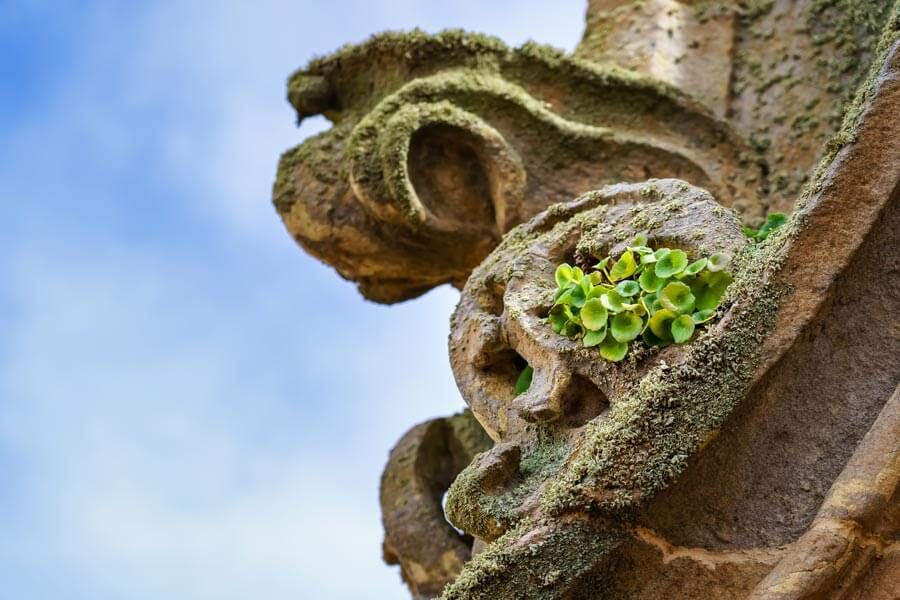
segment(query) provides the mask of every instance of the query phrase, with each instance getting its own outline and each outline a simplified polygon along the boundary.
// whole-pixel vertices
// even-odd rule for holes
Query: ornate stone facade
[[[273,199],[289,231],[306,250],[358,283],[362,295],[380,302],[399,302],[447,282],[463,290],[451,324],[450,359],[462,397],[472,411],[416,426],[394,448],[382,479],[386,561],[398,564],[414,598],[479,599],[900,598],[900,135],[900,3],[872,0],[590,0],[584,39],[572,57],[531,43],[513,50],[492,38],[456,32],[382,35],[310,64],[289,79],[289,98],[300,118],[324,113],[335,126],[283,155]],[[640,346],[623,362],[610,363],[547,326],[555,265],[622,253],[624,242],[639,233],[692,254],[729,251],[734,277],[715,322],[688,344],[660,349]],[[788,223],[763,242],[751,242],[741,230],[774,209],[791,212]],[[515,377],[525,363],[535,368],[530,389],[516,396]]]

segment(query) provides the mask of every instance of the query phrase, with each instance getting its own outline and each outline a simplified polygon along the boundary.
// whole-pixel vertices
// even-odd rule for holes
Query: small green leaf
[[[577,308],[581,308],[587,300],[587,295],[584,290],[583,286],[577,285],[572,288],[569,304]]]
[[[628,249],[629,250],[642,256],[654,254],[654,250],[652,248],[645,246],[629,246]]]
[[[613,289],[605,286],[599,285],[593,287],[590,292],[587,296],[587,300],[595,299],[599,299],[601,295]]]
[[[616,286],[615,290],[621,297],[629,298],[637,294],[641,288],[637,281],[630,280],[626,280],[621,282]]]
[[[683,271],[683,275],[688,276],[694,276],[701,272],[707,265],[707,258],[702,258],[688,265]]]
[[[653,269],[648,268],[648,269],[643,270],[639,278],[639,286],[645,291],[649,293],[657,292],[665,283],[667,279],[657,277]]]
[[[663,308],[654,313],[649,320],[649,329],[660,339],[666,341],[672,341],[671,327],[671,323],[677,318],[677,314],[667,309]]]
[[[715,309],[705,309],[693,313],[691,316],[695,323],[699,324],[704,323],[708,321],[713,317],[715,313]]]
[[[655,273],[657,277],[668,278],[684,270],[688,263],[687,254],[681,250],[672,250],[659,259],[659,256],[655,266]]]
[[[591,299],[586,301],[580,312],[581,320],[585,328],[591,331],[596,331],[606,327],[608,316],[608,311],[599,299]]]
[[[708,260],[707,269],[712,272],[717,272],[722,271],[729,265],[731,258],[727,253],[718,252],[711,255]]]
[[[615,339],[620,342],[628,342],[636,338],[641,332],[644,326],[643,319],[633,312],[623,312],[614,316],[611,321],[610,332]]]
[[[654,263],[658,260],[657,259],[655,253],[651,253],[649,254],[645,254],[641,255],[640,260],[641,264],[644,265]]]
[[[637,266],[632,251],[626,251],[615,264],[612,268],[609,274],[612,281],[618,281],[626,278],[633,274]]]
[[[518,377],[515,384],[515,395],[517,396],[527,391],[531,385],[533,377],[533,368],[529,365],[524,368]]]
[[[586,297],[588,295],[593,286],[590,275],[585,274],[580,280],[579,285],[585,293]]]
[[[641,232],[636,234],[631,243],[631,246],[640,247],[646,247],[648,242],[648,237],[645,232]]]
[[[593,267],[594,270],[599,271],[605,269],[611,258],[611,257],[607,256],[596,264]]]
[[[559,334],[563,334],[566,325],[570,320],[567,314],[568,306],[563,304],[558,304],[552,308],[548,316],[548,321],[555,332]]]
[[[572,293],[576,286],[572,284],[564,288],[558,289],[556,295],[554,303],[555,305],[566,304],[571,304],[572,300]]]
[[[659,300],[663,307],[671,311],[678,313],[690,313],[694,308],[696,297],[691,293],[691,288],[681,282],[676,281],[667,284],[659,294]]]
[[[578,314],[574,313],[569,305],[562,304],[553,307],[548,317],[552,324],[556,323],[553,329],[557,329],[557,332],[565,334],[569,324],[576,324],[580,329],[581,323],[580,318]]]
[[[695,324],[690,315],[681,315],[672,321],[671,328],[672,337],[676,343],[680,344],[685,342],[690,339],[694,332],[695,328]]]
[[[768,214],[764,223],[758,230],[748,227],[743,228],[744,232],[747,236],[760,241],[764,240],[773,232],[787,222],[787,217],[784,213],[778,212],[773,212]]]
[[[591,282],[590,276],[586,274],[581,279],[578,285],[581,291],[581,294],[573,293],[573,305],[580,308],[577,302],[581,302],[581,306],[583,306],[582,298],[586,301],[590,298],[594,286]]]
[[[661,260],[667,256],[671,251],[669,248],[660,248],[655,251],[654,256],[657,261]]]
[[[576,324],[580,326],[583,324],[582,323],[579,310],[571,307],[566,307],[568,310],[566,314],[571,322]]]
[[[587,331],[583,338],[583,345],[586,347],[593,347],[601,343],[605,338],[607,334],[607,328],[605,323],[601,330],[594,331]]]
[[[708,270],[700,274],[694,281],[691,286],[691,290],[696,299],[695,306],[697,310],[711,310],[717,308],[728,286],[732,282],[732,277],[730,273],[726,271],[712,272]]]
[[[767,215],[766,221],[760,229],[759,234],[764,240],[771,233],[786,223],[788,219],[786,213],[776,212],[772,212]]]
[[[641,299],[647,309],[651,314],[661,309],[663,307],[659,301],[657,292],[651,294],[647,294]]]
[[[555,276],[556,283],[561,289],[566,287],[575,280],[574,275],[573,267],[564,262],[556,269]]]
[[[614,362],[621,361],[627,353],[628,348],[628,344],[623,342],[619,342],[611,336],[607,336],[599,345],[599,351],[601,356],[607,360]]]
[[[604,307],[606,307],[610,312],[617,313],[625,310],[623,305],[625,299],[620,296],[615,290],[611,290],[601,296],[600,299]]]

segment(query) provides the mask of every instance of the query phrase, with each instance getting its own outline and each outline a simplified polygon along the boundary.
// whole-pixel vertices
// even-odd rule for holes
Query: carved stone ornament
[[[290,232],[307,251],[334,266],[342,276],[358,282],[362,294],[375,301],[392,302],[413,297],[445,282],[461,287],[470,272],[496,245],[508,230],[549,206],[609,183],[675,176],[715,192],[722,202],[757,218],[761,213],[758,190],[762,170],[745,141],[698,102],[662,83],[612,66],[601,67],[531,43],[513,51],[495,39],[450,31],[436,36],[387,34],[315,62],[290,78],[289,96],[300,118],[324,112],[336,126],[282,156],[274,201]]]
[[[274,191],[275,205],[296,241],[378,302],[399,302],[447,282],[462,289],[451,323],[450,360],[467,412],[415,426],[394,447],[381,480],[385,560],[398,565],[415,599],[809,599],[898,600],[900,594],[900,2],[865,0],[590,0],[584,39],[572,57],[531,43],[514,50],[491,38],[457,32],[385,34],[313,62],[289,80],[289,98],[301,118],[324,113],[335,126],[283,155]],[[615,363],[552,329],[546,320],[555,298],[554,270],[563,262],[588,268],[605,255],[619,256],[638,232],[647,234],[650,245],[683,249],[692,258],[726,251],[734,278],[712,322],[687,344],[655,348],[636,341],[625,360]],[[761,242],[743,232],[774,209],[791,213],[786,224]],[[515,381],[526,364],[535,371],[527,391],[516,395]]]

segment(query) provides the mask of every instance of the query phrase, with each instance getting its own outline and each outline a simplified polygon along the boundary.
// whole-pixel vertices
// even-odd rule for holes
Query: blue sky
[[[353,286],[301,252],[285,232],[269,201],[278,154],[328,124],[312,118],[298,130],[284,96],[285,77],[311,57],[385,29],[462,27],[498,35],[513,45],[531,38],[571,50],[582,32],[583,1],[434,1],[86,2],[0,0],[0,383],[0,584],[4,597],[19,599],[406,599],[397,571],[380,561],[381,530],[377,502],[377,482],[390,446],[414,423],[462,408],[445,355],[448,318],[458,294],[443,288],[406,304],[386,308],[362,300]]]

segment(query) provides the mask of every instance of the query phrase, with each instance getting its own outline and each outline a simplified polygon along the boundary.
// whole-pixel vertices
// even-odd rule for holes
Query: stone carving
[[[514,555],[503,576],[517,575],[508,581],[472,584],[465,580],[450,590],[448,597],[477,594],[486,584],[498,598],[533,585],[544,594],[573,593],[579,579],[601,566],[610,553],[627,539],[628,527],[611,523],[647,501],[685,468],[688,460],[722,423],[744,392],[756,350],[771,321],[778,293],[757,283],[761,263],[742,253],[749,244],[737,217],[716,204],[709,194],[674,179],[608,188],[547,211],[507,236],[497,250],[475,271],[466,286],[452,322],[451,360],[462,394],[497,445],[476,459],[455,481],[448,496],[448,516],[458,526],[487,541],[499,540],[484,556],[502,552]],[[649,228],[654,240],[698,254],[725,251],[739,255],[735,295],[739,297],[720,324],[687,348],[670,347],[662,352],[647,350],[622,365],[599,360],[596,351],[554,333],[544,320],[554,298],[553,271],[563,261],[584,265],[624,250],[624,241]],[[553,581],[534,580],[550,568],[535,541],[520,545],[515,538],[570,536],[575,526],[577,544],[566,543],[567,562],[553,566]],[[512,398],[517,356],[535,368],[534,381],[527,393]],[[580,542],[584,536],[605,540],[603,549]],[[575,559],[584,568],[567,567]]]
[[[289,230],[307,251],[334,266],[342,276],[358,282],[363,295],[377,301],[392,302],[412,297],[444,282],[460,286],[508,230],[550,205],[609,183],[675,176],[713,191],[724,205],[734,206],[752,219],[762,214],[758,196],[761,168],[745,141],[695,100],[659,82],[612,67],[600,67],[530,43],[513,51],[494,39],[448,31],[437,36],[387,34],[315,62],[291,77],[289,96],[300,118],[322,112],[336,122],[334,127],[283,155],[275,188],[275,203]]]
[[[900,473],[900,253],[900,3],[866,0],[590,0],[584,40],[572,57],[530,43],[513,50],[490,38],[459,33],[384,35],[311,63],[289,80],[289,96],[300,118],[324,113],[335,126],[283,155],[274,192],[276,208],[302,247],[356,282],[366,297],[386,303],[410,298],[444,282],[463,288],[451,325],[450,357],[459,388],[472,412],[412,428],[394,448],[382,479],[386,561],[398,564],[415,598],[615,598],[892,599],[900,597]],[[543,320],[552,302],[554,266],[616,252],[638,231],[695,255],[726,249],[734,255],[732,284],[715,323],[689,345],[655,349],[637,346],[624,363],[609,363],[552,330]],[[755,223],[767,209],[792,210],[789,223],[761,244],[746,239],[740,221]],[[526,362],[536,370],[530,390],[516,397],[512,382]],[[462,534],[444,521],[441,500],[446,489],[446,515]]]
[[[460,471],[471,462],[473,456],[492,447],[492,441],[467,411],[454,417],[434,419],[416,426],[407,432],[392,451],[381,482],[381,502],[385,530],[384,557],[387,564],[400,564],[403,578],[415,598],[430,598],[439,594],[444,587],[455,579],[462,567],[471,557],[472,539],[452,528],[444,518],[442,502],[443,494]]]
[[[456,523],[492,543],[444,594],[448,598],[681,598],[894,597],[900,565],[895,561],[900,458],[892,395],[900,377],[900,330],[882,327],[900,307],[899,237],[900,147],[895,134],[900,103],[900,46],[895,38],[855,115],[853,140],[828,160],[809,196],[801,200],[790,224],[763,245],[739,251],[730,304],[720,324],[688,348],[672,347],[620,366],[584,359],[586,351],[554,333],[538,319],[548,300],[548,267],[571,255],[604,253],[670,205],[677,213],[659,227],[660,235],[691,248],[677,233],[681,208],[719,244],[739,243],[728,232],[728,218],[710,219],[709,199],[683,184],[664,182],[614,187],[550,210],[516,231],[472,274],[455,315],[451,351],[461,392],[498,445],[472,462],[451,487],[447,512]],[[513,399],[498,374],[512,350],[536,365],[534,392]],[[635,208],[631,204],[662,193],[662,200]]]

